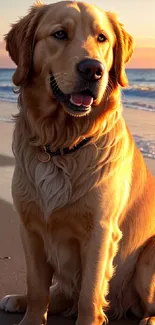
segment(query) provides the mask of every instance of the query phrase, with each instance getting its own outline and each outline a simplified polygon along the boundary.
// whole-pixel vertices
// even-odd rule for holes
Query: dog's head
[[[90,112],[92,105],[97,106],[101,101],[104,95],[110,76],[113,83],[118,83],[122,86],[127,85],[127,80],[124,68],[125,63],[130,59],[133,49],[133,42],[131,36],[127,33],[119,22],[114,14],[103,11],[87,4],[71,2],[60,2],[60,3],[48,5],[37,5],[31,9],[30,13],[13,26],[11,30],[6,37],[6,47],[12,59],[16,63],[17,68],[13,78],[14,83],[18,86],[28,83],[29,79],[38,78],[45,78],[44,82],[47,87],[46,91],[49,93],[49,86],[52,95],[59,101],[63,103],[64,109],[69,113],[76,116],[84,115]]]
[[[105,12],[96,7],[80,2],[64,1],[55,4],[47,5],[38,4],[31,9],[28,15],[12,26],[11,30],[6,37],[6,47],[13,61],[16,63],[17,67],[13,77],[13,82],[22,89],[26,89],[29,93],[29,102],[34,103],[33,107],[39,107],[42,102],[43,107],[42,112],[52,114],[52,108],[50,109],[50,103],[60,103],[59,108],[66,114],[74,117],[87,116],[91,115],[96,118],[104,112],[105,108],[105,103],[110,95],[119,85],[124,86],[128,83],[124,68],[125,64],[130,58],[133,51],[133,41],[131,37],[124,29],[117,19],[116,15],[109,12]],[[37,116],[38,112],[32,115]]]

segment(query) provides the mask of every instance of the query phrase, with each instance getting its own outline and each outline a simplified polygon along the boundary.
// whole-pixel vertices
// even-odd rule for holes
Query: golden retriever
[[[155,324],[155,250],[155,180],[146,167],[141,154],[136,147],[122,115],[120,88],[128,85],[124,66],[133,53],[133,40],[113,13],[105,12],[94,6],[80,2],[64,1],[49,5],[38,4],[31,8],[30,13],[14,25],[6,37],[7,50],[17,67],[13,77],[14,84],[19,87],[19,113],[16,119],[13,141],[13,150],[16,160],[12,186],[14,203],[21,219],[21,234],[27,263],[27,295],[20,296],[14,295],[5,297],[1,303],[1,309],[12,312],[27,310],[20,325],[46,325],[47,312],[69,315],[79,314],[75,325],[100,325],[107,321],[107,317],[121,317],[129,310],[142,319],[141,324]]]

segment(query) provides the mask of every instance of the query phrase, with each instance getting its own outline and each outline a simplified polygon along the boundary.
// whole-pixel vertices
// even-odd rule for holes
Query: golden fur
[[[120,318],[130,309],[136,316],[143,318],[141,325],[147,324],[150,317],[154,325],[155,305],[155,293],[153,280],[155,276],[155,180],[146,167],[143,159],[135,144],[122,116],[120,89],[128,84],[124,66],[133,53],[133,40],[120,23],[115,14],[103,11],[96,7],[79,2],[70,2],[64,1],[56,4],[44,5],[38,2],[23,19],[14,25],[6,37],[7,50],[17,67],[12,80],[19,89],[19,113],[16,120],[13,142],[13,150],[16,162],[12,185],[14,203],[21,218],[21,233],[27,264],[27,296],[7,296],[1,301],[0,308],[9,311],[25,311],[27,305],[27,311],[20,325],[35,325],[46,324],[47,310],[53,313],[62,311],[67,315],[78,313],[76,325],[100,325],[107,320],[107,315]],[[59,87],[63,93],[73,93],[79,86],[79,82],[76,64],[87,58],[99,60],[104,67],[103,76],[98,83],[97,96],[88,114],[73,112],[64,104],[55,98],[50,85],[50,74],[54,74],[55,80],[54,87]],[[70,155],[53,157],[48,163],[39,162],[40,147],[51,143],[53,151],[79,143],[85,137],[92,137],[86,145]],[[67,41],[57,40],[51,35],[62,28],[68,33]],[[97,38],[102,31],[106,36],[106,42],[98,43]]]

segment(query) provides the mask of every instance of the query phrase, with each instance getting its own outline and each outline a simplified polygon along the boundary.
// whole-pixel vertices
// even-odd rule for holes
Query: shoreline
[[[123,116],[125,119],[134,138],[134,140],[137,146],[142,149],[140,151],[142,152],[143,156],[149,159],[155,159],[155,130],[154,132],[155,124],[155,112],[144,110],[142,110],[134,108],[127,107],[123,108]],[[6,123],[15,125],[14,124],[14,116],[12,115],[16,115],[19,111],[17,102],[13,103],[15,102],[0,101],[0,124]]]

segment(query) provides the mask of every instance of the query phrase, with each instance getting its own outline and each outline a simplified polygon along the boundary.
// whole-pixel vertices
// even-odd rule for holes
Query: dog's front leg
[[[23,243],[26,258],[27,270],[27,308],[26,313],[23,319],[19,325],[45,325],[47,321],[47,312],[49,301],[49,289],[51,284],[52,276],[52,272],[51,267],[47,261],[46,255],[45,255],[43,242],[39,235],[31,231],[28,231],[23,225],[21,228],[21,235]]]
[[[83,271],[82,282],[81,290],[79,300],[78,319],[76,325],[100,325],[107,322],[107,317],[104,312],[108,306],[108,302],[106,300],[106,296],[108,292],[108,283],[111,278],[113,274],[113,259],[116,253],[117,249],[118,242],[121,237],[121,232],[118,227],[116,221],[112,218],[107,217],[102,220],[95,220],[94,227],[92,231],[91,236],[86,253]]]

